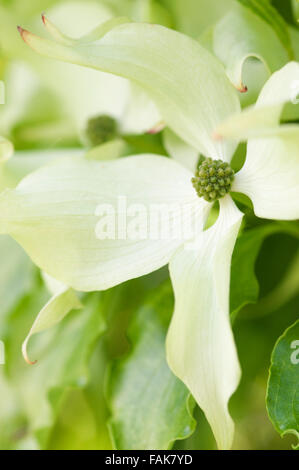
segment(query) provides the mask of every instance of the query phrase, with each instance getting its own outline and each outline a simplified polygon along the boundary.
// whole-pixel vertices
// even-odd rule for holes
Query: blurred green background
[[[0,237],[0,340],[5,344],[5,364],[0,365],[0,449],[97,449],[126,448],[125,426],[121,437],[117,435],[114,413],[117,406],[130,408],[148,421],[157,399],[156,392],[164,386],[165,375],[169,374],[164,357],[164,341],[173,303],[167,268],[142,278],[130,281],[105,292],[82,295],[83,309],[71,312],[59,325],[34,337],[30,343],[30,356],[39,360],[31,367],[22,358],[21,346],[36,316],[50,296],[41,274],[15,242],[4,235]],[[75,65],[66,69],[37,56],[24,45],[15,29],[18,24],[43,34],[39,15],[44,11],[71,29],[83,7],[88,13],[81,17],[83,32],[91,17],[95,24],[112,16],[125,15],[137,21],[153,21],[175,28],[196,38],[229,10],[232,2],[163,0],[152,2],[129,0],[56,1],[52,0],[0,0],[0,77],[6,86],[6,103],[0,106],[0,134],[10,139],[15,146],[17,159],[4,166],[1,161],[0,181],[1,189],[15,185],[20,178],[49,158],[60,148],[62,156],[66,151],[90,148],[86,133],[87,121],[90,116],[104,113],[120,119],[126,109],[127,84],[122,80],[107,76],[84,76]],[[277,338],[299,317],[299,223],[279,224],[256,219],[248,207],[245,223],[259,234],[259,245],[254,256],[251,277],[256,276],[256,302],[245,305],[234,320],[234,331],[243,373],[241,384],[230,403],[230,409],[236,424],[235,449],[289,449],[296,439],[290,435],[281,440],[267,416],[265,399],[270,357]],[[129,132],[122,136],[124,154],[146,151],[166,154],[161,135],[145,136],[143,131],[129,126]],[[175,449],[215,449],[215,441],[203,414],[195,408],[196,428],[192,435],[173,444]],[[275,0],[273,4],[291,28],[296,28],[297,1]],[[102,93],[96,101],[88,84],[88,80],[99,80]],[[140,379],[153,389],[144,398],[137,393]],[[150,360],[162,368],[163,374],[153,375]],[[238,273],[232,265],[232,288],[238,281]],[[247,252],[240,262],[245,265],[252,256]],[[145,363],[148,376],[138,377]],[[240,146],[238,159],[244,158],[244,148]],[[163,418],[167,422],[167,415],[177,411],[168,409]],[[265,78],[259,76],[258,90]],[[167,387],[173,379],[169,375]],[[161,307],[160,296],[164,299]]]

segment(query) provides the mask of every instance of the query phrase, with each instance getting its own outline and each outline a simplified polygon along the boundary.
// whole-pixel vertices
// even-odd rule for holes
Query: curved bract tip
[[[222,134],[221,136],[216,130],[212,135],[213,140],[217,141],[221,141],[223,138]]]
[[[248,91],[248,87],[245,85],[241,84],[241,86],[237,88],[240,93],[246,93]]]
[[[28,356],[27,350],[27,346],[28,340],[30,338],[27,337],[22,346],[22,354],[24,359],[29,365],[33,365],[37,363],[37,360],[31,361]]]
[[[162,131],[166,126],[165,122],[161,121],[158,123],[153,127],[147,131],[147,134],[154,135]]]
[[[72,46],[76,41],[62,33],[57,27],[56,25],[49,20],[45,13],[42,13],[41,17],[42,19],[43,24],[47,31],[52,37],[54,40],[63,45],[68,46]]]
[[[27,38],[31,33],[27,30],[21,27],[22,26],[17,26],[17,30],[18,30],[22,38],[25,42],[27,42]]]

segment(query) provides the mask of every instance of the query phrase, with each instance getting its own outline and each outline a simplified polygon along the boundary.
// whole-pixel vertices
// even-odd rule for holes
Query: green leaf
[[[22,411],[22,408],[18,399],[16,390],[9,382],[5,376],[4,367],[0,365],[0,389],[1,393],[0,410],[1,431],[0,434],[0,450],[18,450],[22,448],[36,449],[37,447],[33,439],[28,438],[24,432],[20,432],[26,425],[26,419]]]
[[[243,306],[250,303],[254,303],[258,300],[259,290],[259,285],[255,273],[255,263],[262,244],[267,237],[276,233],[289,233],[295,235],[288,224],[274,223],[270,223],[243,232],[237,240],[232,259],[231,274],[230,301],[230,314],[233,321],[237,314]]]
[[[294,57],[294,54],[289,33],[286,22],[284,20],[280,15],[276,9],[272,6],[269,0],[238,0],[240,3],[251,10],[269,24],[273,28],[281,42],[287,51],[291,61]]]
[[[289,26],[289,33],[291,38],[292,44],[294,50],[295,56],[295,60],[298,61],[299,61],[299,29],[295,27]],[[298,3],[298,8],[299,6],[299,1]]]
[[[134,0],[132,6],[132,13],[130,17],[137,21],[144,22],[160,24],[168,27],[172,27],[172,17],[168,9],[165,8],[156,1],[152,0]]]
[[[110,427],[113,439],[117,449],[170,449],[175,439],[183,439],[187,437],[194,431],[195,422],[191,414],[194,404],[188,391],[181,381],[174,376],[167,365],[165,355],[165,337],[173,306],[173,297],[170,284],[166,284],[136,313],[128,332],[129,339],[133,347],[126,358],[116,361],[111,368],[107,394],[109,398],[112,416],[110,420]]]
[[[175,29],[184,33],[192,37],[196,38],[208,28],[216,22],[232,8],[234,1],[232,0],[183,0],[185,1],[177,0],[162,0],[168,10],[172,12],[175,22]]]
[[[33,318],[45,302],[46,293],[44,288],[37,284],[31,294],[10,316],[6,321],[6,334],[2,337],[6,346],[6,366],[9,382],[17,393],[17,402],[27,419],[26,428],[27,434],[35,436],[40,447],[46,448],[54,423],[63,403],[64,399],[70,388],[80,389],[85,387],[89,381],[89,361],[97,339],[102,335],[105,329],[103,296],[99,293],[88,295],[84,301],[85,305],[82,310],[70,312],[59,324],[44,332],[32,337],[32,354],[39,359],[38,363],[32,366],[26,364],[20,353],[24,333],[32,322]]]
[[[284,333],[278,340],[275,346],[272,354],[270,372],[267,393],[267,408],[269,416],[274,426],[281,436],[291,433],[297,437],[298,441],[296,448],[299,449],[299,384],[298,380],[299,374],[299,321],[287,329]]]
[[[261,227],[256,228],[243,232],[237,240],[232,259],[231,274],[230,303],[230,312],[233,319],[244,305],[256,302],[258,298],[259,288],[255,273],[255,263],[261,246],[264,239],[279,229],[276,225],[269,224]]]
[[[109,437],[109,433],[106,424],[106,416],[100,416],[99,419],[94,409],[92,409],[86,395],[86,390],[76,389],[71,389],[66,395],[64,399],[55,425],[52,429],[50,438],[46,450],[112,450],[112,445]],[[105,410],[105,403],[97,397],[97,406]]]
[[[1,337],[1,328],[6,316],[31,289],[33,285],[33,278],[35,271],[33,264],[23,250],[14,240],[7,236],[0,236],[0,257],[1,261],[0,266],[0,296],[1,300],[0,311],[0,339]]]

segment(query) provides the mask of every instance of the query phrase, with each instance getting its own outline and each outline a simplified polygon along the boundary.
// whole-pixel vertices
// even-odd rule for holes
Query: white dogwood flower
[[[64,159],[25,178],[16,189],[4,192],[0,200],[1,232],[10,234],[25,248],[36,264],[49,274],[75,289],[85,291],[106,289],[129,279],[146,274],[168,263],[175,295],[175,310],[167,338],[167,359],[172,370],[188,387],[210,422],[219,447],[226,449],[232,446],[234,425],[228,411],[228,402],[239,382],[240,370],[229,319],[229,289],[231,256],[243,216],[229,195],[231,189],[251,196],[256,214],[265,218],[290,219],[299,217],[299,183],[298,126],[278,127],[279,117],[284,102],[288,101],[291,81],[299,78],[299,64],[291,63],[272,76],[266,84],[254,109],[240,114],[239,100],[220,63],[196,42],[178,33],[156,25],[125,24],[108,31],[99,30],[68,46],[41,39],[21,29],[22,37],[32,48],[45,55],[107,71],[132,79],[144,88],[157,105],[166,124],[183,139],[208,158],[195,175],[175,161],[154,155],[133,156],[110,162],[89,161],[81,158]],[[117,200],[124,195],[129,205],[141,205],[150,211],[153,204],[166,204],[174,224],[183,207],[182,225],[194,222],[196,229],[188,243],[181,238],[151,239],[110,238],[101,240],[95,236],[96,209],[100,203],[114,207],[116,216],[123,216]],[[245,136],[251,135],[245,164],[239,173],[233,174],[230,163],[236,145],[218,137],[233,134],[234,126]],[[208,230],[203,230],[208,211],[217,198],[220,204],[220,212],[217,220]]]
[[[96,134],[94,138],[87,136],[89,120],[93,119],[91,127],[94,122],[100,133],[97,139],[100,143],[101,137],[108,127],[114,126],[116,134],[137,134],[146,132],[153,128],[161,119],[155,106],[140,88],[119,77],[97,72],[93,70],[59,62],[44,61],[40,64],[35,64],[38,72],[44,83],[59,97],[64,109],[74,122],[74,126],[84,142],[97,141]],[[61,2],[48,10],[46,15],[42,16],[44,26],[47,32],[54,35],[59,33],[55,25],[66,25],[66,34],[74,38],[80,37],[89,28],[95,27],[106,22],[111,26],[126,20],[115,18],[113,11],[102,2],[86,1],[77,1]],[[94,133],[92,128],[89,133]],[[63,37],[59,38],[63,42]]]
[[[41,60],[34,54],[24,54],[23,48],[19,51],[16,46],[10,52],[8,32],[14,30],[14,23],[4,37],[3,50],[7,55],[3,77],[6,89],[6,104],[0,108],[0,133],[12,139],[11,131],[22,123],[31,113],[34,119],[29,121],[24,138],[47,140],[54,137],[57,142],[61,140],[73,140],[79,137],[83,144],[94,146],[120,135],[141,134],[154,128],[162,120],[154,104],[138,86],[120,77],[56,61]],[[91,0],[58,2],[47,9],[47,16],[38,14],[28,16],[27,23],[51,34],[59,34],[55,25],[65,24],[67,34],[75,38],[83,34],[87,29],[106,22],[111,26],[125,20],[115,17],[113,9],[107,6],[104,2]],[[35,122],[35,109],[39,109],[41,99],[43,101],[41,122]],[[11,6],[5,8],[9,14]]]

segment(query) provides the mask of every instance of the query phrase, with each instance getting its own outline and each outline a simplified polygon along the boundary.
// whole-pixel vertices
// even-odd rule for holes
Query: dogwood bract
[[[288,65],[269,80],[263,89],[256,108],[249,115],[240,113],[239,100],[220,63],[196,42],[181,34],[156,25],[138,24],[123,24],[106,33],[98,30],[68,46],[44,40],[21,29],[22,38],[33,48],[45,55],[111,72],[133,80],[143,87],[156,104],[168,126],[185,141],[209,158],[196,175],[172,160],[152,155],[134,156],[111,162],[88,161],[81,158],[63,160],[28,176],[13,190],[3,193],[0,201],[1,231],[12,235],[27,251],[38,266],[70,287],[83,291],[105,289],[131,278],[151,272],[169,262],[170,272],[175,294],[175,309],[167,339],[167,356],[170,367],[187,385],[209,420],[220,448],[230,448],[233,440],[233,423],[228,412],[228,401],[239,383],[240,371],[229,319],[229,284],[231,255],[243,216],[227,192],[233,189],[247,194],[252,198],[257,215],[282,219],[298,218],[299,212],[298,193],[299,189],[298,126],[283,130],[278,127],[279,115],[284,102],[290,99],[290,81],[298,78],[299,65],[294,63]],[[118,195],[125,196],[130,203],[149,207],[154,203],[189,207],[187,218],[200,220],[191,241],[195,249],[189,249],[182,239],[141,240],[121,239],[100,240],[95,236],[96,208],[100,203],[116,206]],[[250,132],[253,137],[260,117],[268,115],[266,137],[253,138],[249,143],[246,163],[240,172],[234,175],[229,165],[237,144],[219,138],[226,135],[222,128],[234,128],[229,117],[235,114],[242,123],[243,133]],[[208,211],[217,198],[220,203],[220,214],[214,225],[207,230],[203,230]],[[273,89],[283,78],[287,89],[280,96],[272,96]],[[212,137],[216,129],[218,140]],[[228,120],[222,127],[221,122]]]
[[[40,105],[41,97],[44,101],[45,91],[49,94],[49,101],[53,111],[49,118],[36,126],[30,124],[29,135],[34,135],[36,139],[54,135],[57,140],[74,138],[78,135],[83,143],[88,145],[101,142],[100,136],[106,137],[104,132],[107,128],[107,122],[114,127],[115,134],[139,134],[152,129],[161,119],[154,104],[139,87],[119,77],[97,72],[93,70],[59,62],[41,60],[35,55],[30,54],[24,58],[24,51],[19,52],[16,47],[5,67],[5,77],[7,102],[0,110],[0,132],[8,137],[12,128],[21,123],[26,112],[27,119],[30,112],[34,113],[34,108]],[[125,21],[124,18],[114,18],[112,9],[108,8],[104,3],[87,0],[83,1],[58,2],[49,9],[47,17],[42,15],[43,22],[40,29],[44,28],[55,36],[58,32],[51,19],[57,24],[63,24],[67,18],[67,34],[80,37],[89,25],[90,28],[103,22],[111,26]],[[26,20],[31,24],[37,25],[37,16],[33,16]],[[96,121],[98,134],[94,138],[93,125]],[[53,123],[53,115],[54,111],[59,121]],[[4,42],[4,53],[8,47],[7,38]],[[55,107],[55,98],[59,99],[59,105]],[[12,6],[7,6],[7,14]],[[30,101],[31,107],[27,109]],[[89,126],[89,120],[93,120]],[[114,138],[113,133],[109,135]],[[40,14],[38,19],[40,23]]]
[[[77,127],[83,141],[87,141],[85,134],[88,120],[93,118],[107,115],[114,119],[117,133],[132,134],[138,134],[149,130],[160,121],[160,117],[154,105],[140,88],[120,78],[103,73],[99,74],[92,70],[61,63],[49,61],[40,65],[40,75],[49,88],[56,92],[68,113],[76,122]],[[112,26],[129,20],[122,18],[114,18],[112,10],[100,2],[91,2],[87,1],[77,2],[61,2],[50,9],[47,16],[43,15],[43,24],[49,33],[60,35],[55,26],[63,23],[68,18],[67,34],[80,37],[87,25],[91,28],[102,23]],[[61,36],[61,40],[67,41],[66,36]]]

